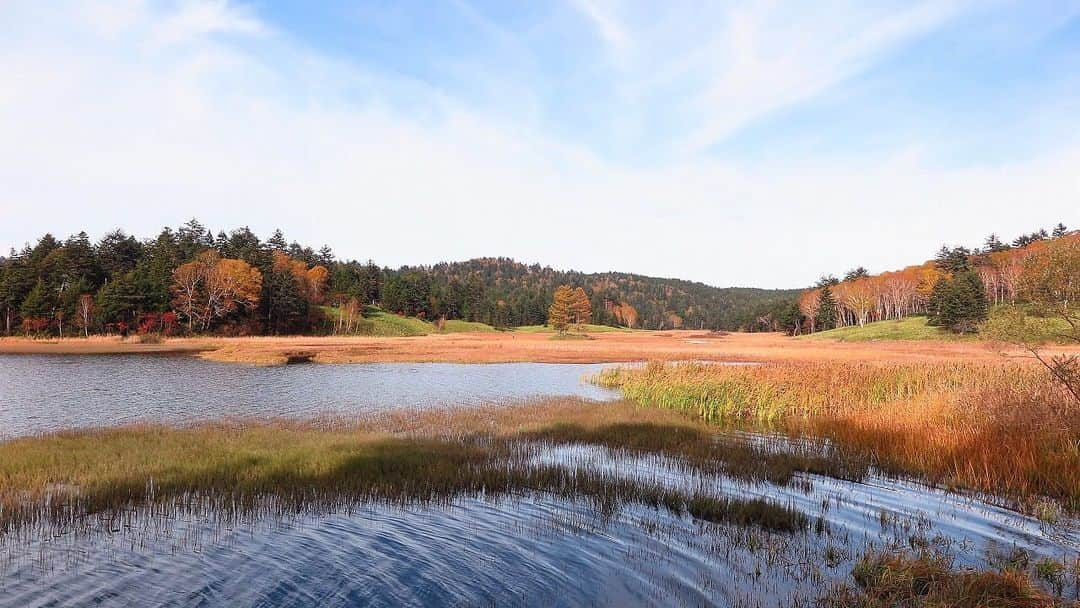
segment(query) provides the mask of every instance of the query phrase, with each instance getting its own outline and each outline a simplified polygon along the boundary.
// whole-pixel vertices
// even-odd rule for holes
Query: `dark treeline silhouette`
[[[234,335],[327,333],[354,326],[351,320],[370,306],[379,306],[386,311],[429,319],[460,319],[504,327],[545,324],[556,286],[582,287],[590,299],[593,323],[651,329],[770,329],[767,311],[788,308],[799,291],[716,287],[694,282],[611,272],[589,274],[520,263],[508,258],[489,258],[395,269],[381,268],[371,261],[338,260],[327,245],[317,250],[285,239],[280,229],[263,241],[246,227],[215,234],[194,219],[176,229],[165,228],[154,238],[140,240],[117,229],[93,243],[85,232],[60,240],[49,234],[0,260],[0,331],[7,335],[88,335],[93,333],[148,334],[211,333]]]

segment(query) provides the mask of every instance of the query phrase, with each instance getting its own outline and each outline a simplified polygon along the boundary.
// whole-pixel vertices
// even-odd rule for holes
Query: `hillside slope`
[[[391,272],[382,294],[384,308],[412,315],[443,316],[484,322],[496,326],[523,326],[544,324],[555,286],[563,284],[584,287],[591,297],[594,323],[645,329],[737,329],[750,327],[758,317],[794,302],[801,290],[776,290],[749,288],[719,288],[697,282],[617,272],[591,273],[560,271],[536,264],[528,265],[506,258],[480,258],[462,262],[442,263],[431,266],[404,267]]]

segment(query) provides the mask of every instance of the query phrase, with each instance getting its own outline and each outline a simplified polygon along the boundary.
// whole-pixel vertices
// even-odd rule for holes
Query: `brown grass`
[[[794,434],[828,438],[851,457],[865,458],[887,473],[919,476],[932,483],[995,494],[1033,505],[1043,495],[1062,501],[1069,510],[1080,510],[1080,409],[1039,367],[996,363],[845,364],[830,363],[774,364],[750,367],[699,365],[650,365],[642,369],[605,372],[598,381],[622,388],[628,397],[646,405],[691,412],[712,423],[767,425]]]
[[[591,363],[656,360],[774,361],[779,362],[839,361],[848,362],[873,361],[907,362],[992,360],[998,357],[998,347],[977,342],[909,341],[846,343],[824,340],[800,340],[777,334],[714,333],[701,331],[638,332],[595,332],[589,340],[553,341],[550,333],[481,332],[409,337],[254,337],[232,338],[169,338],[158,344],[140,344],[138,340],[100,337],[40,341],[21,338],[0,338],[0,353],[70,354],[200,352],[204,357],[217,361],[258,364],[281,364],[297,354],[322,363],[419,362],[427,361],[480,363],[513,362]]]
[[[855,586],[846,585],[832,589],[817,603],[823,608],[891,608],[895,607],[916,608],[1052,608],[1078,605],[1051,596],[1038,587],[1028,573],[1020,570],[982,571],[953,569],[949,559],[942,556],[882,552],[868,554],[859,559],[852,572]]]

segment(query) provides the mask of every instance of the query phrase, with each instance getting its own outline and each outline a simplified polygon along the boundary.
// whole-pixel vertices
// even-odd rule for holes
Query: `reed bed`
[[[1054,508],[1044,498],[1060,501],[1068,511],[1080,511],[1080,408],[1038,367],[1016,363],[940,363],[788,363],[745,366],[652,363],[642,368],[605,370],[594,380],[601,385],[620,388],[627,397],[641,404],[690,413],[711,424],[744,425],[782,430],[788,434],[825,438],[850,458],[865,457],[886,474],[915,475],[935,484],[1004,496],[1052,518]]]
[[[458,425],[421,426],[408,433],[390,433],[384,429],[404,424],[400,415],[359,423],[326,424],[225,422],[184,428],[142,426],[24,438],[0,443],[0,538],[26,528],[83,529],[94,522],[107,528],[116,517],[134,510],[152,508],[214,510],[238,514],[263,512],[269,502],[286,511],[319,512],[370,502],[401,504],[447,503],[461,496],[499,497],[541,494],[590,503],[603,513],[634,503],[708,520],[789,532],[808,527],[808,518],[801,512],[769,501],[683,491],[579,467],[538,464],[533,456],[546,445],[573,440],[566,429],[529,425],[528,430],[511,430],[532,411],[542,420],[545,405],[538,404],[483,425],[475,411],[466,411]],[[618,437],[640,432],[686,438],[659,424],[629,429],[603,427],[592,412],[579,415],[576,433],[591,432],[615,445]],[[794,465],[778,461],[762,470],[778,478],[790,478]],[[655,451],[673,450],[674,440],[646,446]],[[416,418],[434,420],[453,414],[416,414]],[[700,434],[697,439],[704,444],[710,435]],[[702,462],[712,459],[698,449]],[[628,415],[634,409],[624,404],[621,408]],[[575,409],[588,411],[580,401]],[[673,428],[693,428],[684,423]]]

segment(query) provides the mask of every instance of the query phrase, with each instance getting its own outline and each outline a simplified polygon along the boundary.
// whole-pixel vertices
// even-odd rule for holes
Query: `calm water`
[[[875,475],[858,483],[805,474],[787,486],[693,473],[668,458],[632,456],[593,445],[544,448],[535,457],[539,462],[600,471],[614,478],[631,478],[685,490],[745,497],[763,497],[799,510],[820,523],[804,533],[783,534],[704,522],[643,507],[626,507],[602,514],[592,505],[544,495],[507,498],[461,497],[448,504],[415,505],[353,504],[322,512],[287,513],[273,504],[233,519],[194,505],[169,512],[131,511],[122,522],[79,531],[41,527],[0,536],[0,606],[398,606],[516,606],[658,605],[777,606],[809,601],[834,581],[848,580],[855,558],[867,548],[926,546],[953,556],[960,565],[992,567],[1020,549],[1034,559],[1080,559],[1080,532],[1074,519],[1050,526],[985,502]],[[189,422],[226,415],[306,417],[326,412],[359,413],[394,407],[423,407],[505,401],[549,395],[574,395],[600,400],[616,396],[582,381],[602,366],[523,364],[493,365],[412,364],[310,365],[264,368],[223,365],[185,357],[0,357],[0,433],[6,436],[137,421]],[[782,449],[783,440],[751,436]]]
[[[140,421],[175,423],[191,422],[228,416],[304,418],[326,413],[355,414],[394,408],[415,408],[507,402],[543,396],[577,396],[598,400],[614,398],[618,393],[589,384],[586,380],[605,366],[525,363],[473,365],[441,363],[392,363],[341,365],[306,364],[277,367],[256,367],[211,362],[188,356],[0,356],[0,438],[66,429],[127,424]]]

